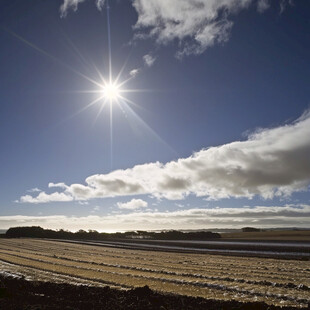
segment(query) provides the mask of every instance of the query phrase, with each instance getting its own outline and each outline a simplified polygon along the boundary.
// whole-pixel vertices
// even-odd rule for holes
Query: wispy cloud
[[[32,193],[37,192],[41,192],[41,190],[40,189],[36,187],[37,188],[33,188],[29,190],[26,191]]]
[[[176,41],[178,42],[179,50],[176,56],[181,57],[185,55],[196,54],[200,54],[213,45],[226,42],[229,38],[233,24],[231,17],[243,10],[248,8],[253,4],[257,5],[257,10],[262,13],[267,10],[270,6],[269,0],[223,0],[221,1],[215,0],[134,0],[133,4],[138,14],[138,20],[134,28],[136,31],[136,38],[154,38],[158,44],[163,45]],[[284,2],[281,6],[283,8]]]
[[[292,0],[281,0],[280,5],[280,15],[284,12],[287,6],[292,6],[294,5],[294,1]]]
[[[118,208],[123,209],[136,210],[134,209],[146,208],[148,205],[149,204],[145,201],[141,199],[132,199],[131,201],[123,203],[119,202],[117,204]]]
[[[152,67],[154,64],[156,60],[156,57],[150,54],[147,54],[143,56],[143,60],[145,65],[148,67]]]
[[[97,213],[100,209],[100,207],[99,206],[95,206],[91,211],[92,214]]]
[[[57,184],[63,191],[50,194],[42,192],[35,198],[30,195],[22,196],[19,202],[42,203],[53,201],[88,200],[88,199],[146,194],[159,198],[165,198],[171,200],[180,200],[191,194],[196,196],[215,200],[233,197],[246,197],[250,199],[257,195],[267,199],[275,197],[286,197],[295,192],[306,190],[310,183],[310,141],[309,137],[310,129],[310,113],[308,112],[293,123],[269,129],[262,129],[252,134],[244,141],[238,141],[223,145],[204,149],[187,158],[183,158],[163,164],[158,162],[139,165],[124,170],[120,169],[107,174],[98,174],[90,176],[85,180],[85,184],[78,184],[66,185],[62,183]]]
[[[153,55],[151,54],[147,54],[142,57],[144,66],[140,67],[141,68],[136,68],[130,71],[130,73],[129,73],[132,78],[134,78],[139,74],[146,68],[149,68],[153,66],[157,58]]]
[[[89,205],[89,202],[87,201],[79,200],[78,203],[80,205]]]
[[[179,49],[177,53],[177,57],[181,57],[192,54],[201,54],[208,48],[218,44],[226,42],[229,38],[233,24],[231,18],[242,10],[247,9],[253,4],[257,5],[257,10],[261,13],[270,8],[270,0],[221,0],[223,1],[214,0],[134,0],[133,4],[138,14],[138,20],[134,28],[137,31],[135,36],[140,39],[151,38],[155,39],[158,44],[163,45],[176,41],[178,42]],[[282,12],[288,3],[292,4],[292,0],[283,0],[280,4]]]
[[[64,1],[60,8],[60,12],[62,17],[65,17],[67,14],[69,10],[77,11],[78,7],[79,4],[85,1],[86,0],[64,0]],[[101,10],[103,7],[105,3],[105,0],[95,0],[96,5],[99,10]]]
[[[263,206],[232,208],[221,208],[207,209],[199,208],[184,210],[185,209],[169,212],[140,212],[134,212],[127,214],[115,214],[104,216],[91,215],[82,217],[57,215],[51,216],[24,216],[20,215],[10,216],[0,216],[0,226],[5,229],[14,226],[28,226],[37,225],[53,229],[64,228],[72,230],[86,229],[107,230],[135,230],[139,229],[143,230],[158,229],[190,229],[223,228],[239,228],[247,226],[263,227],[309,227],[310,223],[310,205],[287,205],[283,206]]]
[[[131,70],[129,74],[130,74],[131,77],[135,77],[139,74],[141,70],[139,69],[134,69],[132,70]]]
[[[138,15],[138,20],[134,26],[135,36],[136,39],[154,39],[158,45],[164,45],[174,42],[178,42],[179,49],[176,54],[179,58],[184,56],[193,54],[195,55],[203,53],[209,47],[226,42],[229,38],[233,24],[232,17],[241,11],[247,9],[252,5],[256,5],[258,12],[262,13],[270,8],[271,0],[162,0],[133,0],[132,4]],[[76,11],[79,4],[86,0],[64,0],[60,9],[62,17],[65,17],[69,10]],[[292,5],[294,0],[281,0],[280,4],[280,14],[284,11],[287,5]],[[100,11],[104,5],[105,0],[96,0],[95,3]]]
[[[262,13],[271,7],[270,6],[269,0],[259,0],[257,4],[257,8],[258,12]]]

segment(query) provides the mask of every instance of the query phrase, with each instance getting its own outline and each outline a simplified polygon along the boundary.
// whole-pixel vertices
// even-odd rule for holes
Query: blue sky
[[[265,227],[308,227],[310,222],[309,186],[310,182],[309,51],[310,5],[308,1],[226,0],[221,2],[213,0],[132,0],[113,1],[91,0],[37,1],[6,0],[0,3],[0,125],[1,194],[0,203],[0,228],[21,225],[39,225],[52,228],[112,230],[188,228],[192,229],[254,226]],[[125,99],[105,100],[104,83],[100,77],[109,79],[109,48],[111,49],[112,83],[123,67],[118,83],[129,80],[120,88]],[[108,15],[110,19],[111,44],[108,38]],[[101,96],[101,100],[89,105]]]

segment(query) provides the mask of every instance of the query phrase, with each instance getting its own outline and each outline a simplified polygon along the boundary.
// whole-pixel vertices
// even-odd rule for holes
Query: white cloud
[[[178,43],[179,49],[177,53],[177,57],[181,57],[192,54],[201,54],[208,48],[221,43],[225,43],[229,38],[233,24],[231,18],[242,10],[249,8],[252,4],[256,5],[258,11],[261,13],[270,8],[270,0],[133,0],[133,4],[138,14],[138,20],[134,27],[136,31],[135,37],[139,39],[154,38],[159,45],[164,45],[174,42]],[[287,4],[287,2],[292,6],[293,0],[284,0],[280,3],[281,13]]]
[[[156,57],[150,54],[147,54],[143,56],[143,60],[144,66],[145,67],[149,68],[153,66],[156,60]],[[132,78],[135,78],[139,73],[140,75],[141,71],[145,68],[141,67],[139,68],[137,68],[130,71],[130,73],[129,73]]]
[[[98,174],[90,176],[85,180],[85,184],[73,184],[68,186],[60,182],[63,191],[50,194],[42,192],[36,197],[28,195],[20,197],[20,202],[30,202],[34,203],[56,201],[85,200],[93,198],[100,198],[146,194],[159,198],[164,198],[172,200],[178,200],[183,199],[190,194],[209,199],[217,199],[235,197],[244,197],[251,198],[258,195],[266,199],[271,199],[276,196],[285,198],[295,192],[306,190],[310,183],[310,113],[305,113],[301,118],[290,124],[270,129],[262,129],[251,135],[244,141],[238,141],[215,147],[204,149],[187,158],[183,158],[163,164],[158,162],[139,165],[124,170],[120,169],[107,174]]]
[[[147,54],[143,56],[143,58],[144,64],[148,67],[152,67],[154,64],[156,60],[156,57],[155,57],[150,54]]]
[[[86,229],[95,229],[100,231],[135,230],[168,229],[199,229],[222,228],[239,228],[247,226],[253,226],[262,228],[273,227],[309,227],[310,223],[310,205],[286,205],[284,206],[263,206],[232,208],[224,208],[204,209],[200,208],[185,210],[184,209],[170,212],[135,212],[127,214],[119,214],[115,213],[105,216],[92,215],[83,217],[55,215],[53,216],[24,216],[20,215],[10,216],[0,216],[0,226],[4,229],[15,226],[32,226],[32,225],[55,229],[63,228],[73,230]]]
[[[99,10],[102,10],[103,6],[104,8],[105,0],[96,0],[96,5]]]
[[[47,194],[44,192],[40,192],[38,196],[37,197],[33,197],[30,195],[26,195],[21,197],[19,202],[24,203],[32,203],[36,204],[39,203],[58,202],[63,202],[72,201],[73,199],[73,197],[64,193],[55,192],[51,194]]]
[[[134,78],[135,77],[140,73],[140,69],[134,69],[132,70],[131,70],[129,74],[130,74],[130,76]]]
[[[64,17],[66,16],[68,11],[71,9],[74,11],[77,11],[78,7],[79,4],[85,1],[86,0],[64,0],[64,1],[60,8],[61,16]],[[106,0],[95,0],[96,5],[99,10],[100,10],[103,8],[105,1]]]
[[[41,190],[40,189],[36,187],[37,188],[33,188],[29,190],[26,191],[32,193],[37,192],[41,192]]]
[[[135,38],[140,39],[152,38],[160,45],[165,45],[172,42],[177,42],[179,47],[177,54],[178,57],[193,54],[201,54],[208,48],[214,45],[226,42],[229,38],[233,24],[231,18],[242,10],[249,8],[252,5],[256,5],[258,11],[262,13],[270,8],[270,0],[132,0],[132,4],[138,15],[138,20],[134,26],[135,34]],[[64,0],[60,9],[62,17],[66,16],[69,9],[76,11],[79,4],[86,0]],[[287,5],[292,5],[294,0],[281,0],[280,4],[280,13],[282,13]],[[96,5],[100,11],[104,5],[105,0],[96,0]]]
[[[49,188],[61,188],[66,189],[67,187],[67,185],[66,184],[61,182],[62,183],[54,183],[50,182],[48,185]]]
[[[60,8],[61,16],[64,17],[67,15],[67,11],[70,9],[74,9],[72,10],[77,11],[78,5],[78,4],[83,2],[86,0],[64,0],[64,2],[61,6]]]
[[[181,48],[178,53],[178,56],[193,54],[199,54],[205,51],[209,47],[217,43],[221,43],[227,41],[233,24],[228,18],[241,10],[249,7],[253,0],[153,0],[134,0],[133,4],[138,14],[138,20],[134,29],[139,31],[137,37],[144,38],[148,37],[155,38],[156,42],[160,44],[166,44],[177,40]]]
[[[124,203],[118,202],[117,204],[118,208],[123,209],[136,210],[134,209],[146,208],[148,205],[149,204],[145,201],[141,199],[132,199],[131,201]]]

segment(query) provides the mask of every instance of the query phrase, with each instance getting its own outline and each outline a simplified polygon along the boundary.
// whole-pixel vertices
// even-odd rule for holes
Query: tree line
[[[99,232],[95,230],[80,230],[76,232],[71,232],[63,229],[57,230],[45,229],[41,227],[37,226],[33,226],[29,227],[15,227],[9,228],[5,234],[5,237],[10,238],[19,238],[23,237],[32,238],[39,238],[62,239],[77,239],[100,240],[123,239],[145,239],[168,240],[206,240],[220,238],[222,237],[219,233],[215,233],[208,231],[186,232],[179,231],[175,230],[164,231],[158,232],[138,231],[134,231],[110,233]]]

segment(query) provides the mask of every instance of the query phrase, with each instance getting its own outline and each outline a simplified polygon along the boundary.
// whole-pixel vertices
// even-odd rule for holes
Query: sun
[[[115,101],[120,98],[121,90],[120,91],[120,86],[114,83],[108,83],[102,87],[102,91],[101,91],[104,98],[109,101]]]

